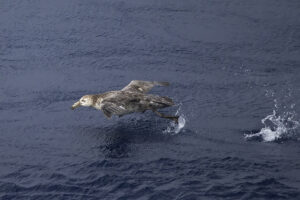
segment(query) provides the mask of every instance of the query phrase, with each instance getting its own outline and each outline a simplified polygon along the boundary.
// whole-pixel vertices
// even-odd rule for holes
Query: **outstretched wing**
[[[121,105],[115,103],[107,102],[106,102],[101,105],[101,109],[106,117],[109,118],[111,118],[112,115],[120,115],[125,112],[125,107],[124,107]]]
[[[132,80],[127,86],[122,89],[122,91],[136,92],[141,93],[146,93],[151,90],[154,86],[167,86],[170,84],[167,82],[162,82],[152,81],[148,81]]]

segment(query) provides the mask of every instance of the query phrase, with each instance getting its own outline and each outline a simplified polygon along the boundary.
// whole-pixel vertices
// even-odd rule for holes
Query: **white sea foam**
[[[297,122],[296,116],[296,112],[294,111],[284,111],[281,115],[276,112],[276,110],[278,107],[277,101],[275,99],[275,108],[273,111],[273,113],[267,116],[261,120],[261,121],[264,126],[259,132],[250,134],[246,134],[245,137],[247,139],[260,138],[264,140],[262,141],[268,142],[275,141],[280,139],[289,138],[293,137],[296,133],[296,129],[299,128],[300,124],[298,120]],[[292,109],[296,106],[293,104],[289,107]]]
[[[179,106],[175,114],[177,116],[179,116],[178,123],[177,125],[174,121],[173,121],[169,123],[166,129],[166,130],[163,131],[164,134],[169,134],[174,135],[180,133],[180,132],[184,127],[186,123],[186,118],[184,114],[182,114],[181,109],[181,104],[179,104]]]

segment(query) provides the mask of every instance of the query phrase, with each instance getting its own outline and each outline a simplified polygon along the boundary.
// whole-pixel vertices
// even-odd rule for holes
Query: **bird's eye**
[[[84,100],[80,100],[84,103],[86,101]]]

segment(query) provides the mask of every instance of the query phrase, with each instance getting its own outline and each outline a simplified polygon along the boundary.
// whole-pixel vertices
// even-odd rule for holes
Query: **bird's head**
[[[81,106],[83,106],[88,107],[93,105],[93,100],[92,95],[86,95],[82,97],[81,96],[80,100],[74,103],[71,108],[73,110],[78,107]]]

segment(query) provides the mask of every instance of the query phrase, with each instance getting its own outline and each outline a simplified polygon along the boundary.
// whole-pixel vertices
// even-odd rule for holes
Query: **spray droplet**
[[[175,114],[177,116],[179,116],[178,123],[177,125],[174,121],[173,123],[173,121],[169,123],[169,124],[166,129],[166,130],[163,131],[164,134],[168,134],[173,135],[178,134],[184,127],[186,123],[186,119],[184,115],[184,114],[181,113],[181,108],[182,104],[179,104],[179,107]]]
[[[279,139],[284,138],[291,137],[294,133],[295,129],[299,128],[300,123],[295,119],[296,113],[294,112],[284,112],[281,117],[279,114],[278,116],[275,110],[273,110],[273,114],[267,116],[261,120],[262,124],[264,124],[264,126],[258,133],[250,134],[246,134],[245,137],[246,139],[257,138],[262,138],[265,142],[275,141]]]

